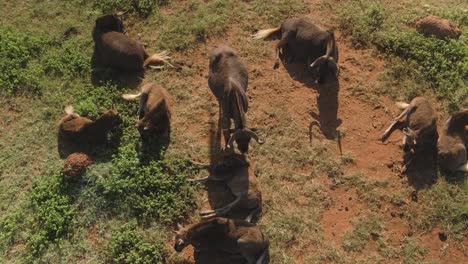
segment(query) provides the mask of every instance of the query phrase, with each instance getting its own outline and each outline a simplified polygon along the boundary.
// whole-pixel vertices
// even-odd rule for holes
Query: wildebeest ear
[[[222,56],[222,53],[218,53],[214,54],[211,54],[210,57],[210,68],[216,67],[220,60]]]

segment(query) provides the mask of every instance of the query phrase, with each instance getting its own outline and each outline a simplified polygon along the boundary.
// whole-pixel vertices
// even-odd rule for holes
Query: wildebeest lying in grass
[[[409,104],[403,103],[397,103],[398,107],[404,110],[387,129],[382,136],[380,140],[384,141],[397,129],[402,130],[403,134],[403,149],[407,152],[413,151],[414,154],[420,149],[436,147],[438,135],[437,130],[437,117],[435,112],[430,103],[424,97],[416,97]]]
[[[466,127],[468,124],[468,108],[449,117],[444,126],[438,142],[438,161],[441,168],[448,171],[461,171],[468,172],[467,150],[468,148],[468,131]]]
[[[231,156],[224,160],[220,163],[215,165],[197,165],[208,170],[210,174],[208,177],[192,180],[197,182],[210,180],[219,181],[224,181],[227,185],[235,197],[235,200],[222,208],[200,212],[203,218],[208,218],[216,216],[224,216],[229,213],[232,209],[237,208],[248,210],[250,212],[246,219],[246,221],[250,222],[260,214],[262,210],[262,197],[253,168],[250,165],[243,157]]]
[[[67,106],[65,109],[66,114],[59,122],[58,126],[59,148],[63,149],[66,148],[74,148],[84,152],[88,152],[98,145],[103,143],[106,141],[108,132],[122,122],[120,117],[116,110],[109,110],[100,115],[97,119],[93,121],[85,117],[82,117],[75,113],[72,106]]]
[[[233,142],[235,141],[239,150],[243,153],[247,152],[251,138],[255,139],[260,144],[264,143],[259,138],[257,134],[247,127],[245,114],[248,110],[248,99],[246,94],[248,83],[248,73],[244,64],[240,61],[235,52],[231,48],[224,46],[220,46],[211,51],[209,57],[209,76],[208,83],[211,90],[216,97],[218,101],[220,109],[221,128],[223,132],[227,148],[233,149]],[[229,129],[233,118],[235,127],[234,130]]]
[[[122,21],[116,15],[106,15],[96,19],[95,26],[93,32],[93,39],[95,43],[95,56],[99,63],[107,67],[128,72],[142,72],[146,66],[155,63],[166,63],[172,66],[168,61],[169,58],[165,52],[155,54],[149,57],[142,44],[137,41],[130,38],[123,33],[124,29]]]
[[[164,134],[168,136],[170,131],[171,103],[168,92],[161,86],[153,82],[151,82],[142,86],[140,94],[125,94],[121,96],[127,100],[132,100],[140,97],[138,113],[138,120],[135,126],[136,126],[141,135],[154,133],[157,134]]]
[[[335,76],[339,74],[338,59],[338,49],[333,31],[327,31],[305,20],[297,18],[291,18],[285,20],[279,27],[261,30],[252,36],[256,39],[264,39],[276,33],[281,33],[281,39],[276,46],[276,61],[274,67],[276,69],[279,65],[280,56],[287,55],[285,62],[290,63],[297,61],[303,61],[310,65],[309,70],[313,78],[320,83],[323,82],[328,74]]]
[[[184,228],[180,225],[178,225],[179,230],[174,233],[176,233],[174,249],[179,253],[187,246],[191,244],[197,251],[221,251],[232,254],[240,254],[246,259],[248,264],[260,264],[265,263],[268,255],[269,241],[264,235],[258,227],[253,224],[243,220],[231,219],[217,217],[212,219],[203,221]]]

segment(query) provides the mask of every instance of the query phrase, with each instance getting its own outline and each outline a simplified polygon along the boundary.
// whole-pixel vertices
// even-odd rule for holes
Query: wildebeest
[[[213,251],[217,250],[226,252],[232,254],[240,254],[246,259],[248,264],[260,264],[264,263],[268,255],[269,241],[264,235],[258,227],[253,224],[243,220],[231,219],[217,217],[212,219],[207,220],[185,227],[178,225],[179,230],[175,232],[176,234],[174,247],[175,251],[180,252],[187,246],[191,244],[197,251]]]
[[[412,151],[415,152],[426,147],[436,147],[438,135],[437,130],[437,117],[435,112],[430,103],[424,97],[416,97],[409,104],[403,103],[398,103],[397,105],[404,110],[387,129],[382,136],[380,140],[384,141],[397,129],[402,130],[403,134],[403,147],[406,152]]]
[[[468,172],[467,150],[468,146],[468,131],[466,127],[468,124],[468,109],[456,113],[450,117],[448,119],[445,123],[440,137],[438,143],[438,162],[441,168],[448,171],[461,171]]]
[[[234,201],[223,207],[218,209],[205,211],[201,212],[202,218],[208,218],[216,216],[224,216],[229,213],[233,208],[239,208],[251,211],[245,220],[250,222],[260,214],[262,210],[262,197],[254,171],[252,167],[243,157],[232,156],[225,159],[220,163],[213,165],[194,164],[209,171],[210,175],[204,178],[192,180],[197,182],[211,180],[225,182],[234,196],[236,197]]]
[[[67,106],[65,109],[66,115],[59,121],[58,128],[59,143],[65,145],[79,148],[84,151],[88,151],[96,146],[105,142],[109,131],[121,123],[121,118],[116,110],[109,110],[100,115],[97,119],[93,121],[85,117],[82,117],[75,113],[72,106]]]
[[[313,78],[320,83],[323,82],[328,74],[335,76],[339,74],[338,59],[338,50],[335,39],[334,32],[325,30],[305,20],[298,18],[291,18],[285,20],[279,27],[261,30],[252,36],[256,39],[264,39],[276,33],[281,33],[281,39],[276,46],[276,60],[274,68],[278,68],[281,55],[287,55],[285,62],[290,63],[296,61],[303,61],[310,65],[309,70]]]
[[[125,94],[121,96],[127,100],[132,100],[140,97],[138,112],[138,117],[139,119],[135,125],[140,133],[141,134],[155,133],[158,134],[168,134],[170,130],[171,106],[171,102],[170,97],[166,89],[154,82],[150,82],[142,86],[140,93],[136,94]]]
[[[247,152],[251,138],[255,139],[260,144],[264,143],[259,138],[257,134],[247,127],[245,114],[248,110],[248,99],[246,94],[248,83],[248,73],[245,65],[241,62],[233,49],[225,46],[220,46],[211,51],[209,57],[209,74],[208,83],[211,90],[216,97],[218,101],[220,109],[221,128],[223,132],[227,148],[233,149],[233,142],[235,141],[239,150],[243,153]],[[235,130],[230,130],[231,119],[234,119]]]
[[[95,43],[95,55],[98,62],[104,66],[128,72],[142,72],[145,67],[153,63],[166,63],[171,65],[168,61],[169,58],[165,52],[155,54],[149,57],[142,44],[124,34],[124,29],[122,21],[116,15],[105,15],[96,19],[93,31],[93,39]]]

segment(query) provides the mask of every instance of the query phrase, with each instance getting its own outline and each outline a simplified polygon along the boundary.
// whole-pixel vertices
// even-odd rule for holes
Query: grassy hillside
[[[232,0],[138,0],[13,1],[5,0],[0,5],[0,263],[186,263],[171,248],[171,231],[177,222],[189,223],[199,220],[195,210],[206,205],[208,199],[202,187],[188,184],[185,179],[200,173],[190,166],[190,160],[206,162],[217,158],[212,137],[216,127],[218,107],[206,84],[208,64],[206,54],[215,44],[226,43],[234,47],[249,67],[250,80],[249,99],[252,103],[247,117],[267,140],[264,146],[253,145],[248,158],[254,163],[264,197],[264,214],[259,224],[271,241],[271,263],[358,263],[393,262],[416,263],[438,260],[421,243],[434,228],[439,228],[448,234],[455,251],[466,242],[468,185],[465,177],[440,175],[436,183],[419,191],[417,204],[407,202],[413,190],[408,184],[389,192],[397,173],[389,173],[390,180],[375,179],[371,176],[348,171],[350,167],[361,170],[352,152],[345,152],[341,157],[336,150],[335,136],[325,137],[319,133],[310,145],[306,131],[316,104],[309,88],[299,87],[286,72],[272,71],[273,42],[251,40],[250,35],[259,29],[276,26],[287,17],[299,16],[331,26],[343,34],[339,44],[348,45],[374,55],[383,54],[387,63],[377,85],[367,92],[378,97],[405,99],[418,95],[434,97],[444,106],[442,115],[468,106],[468,46],[466,33],[457,40],[444,41],[425,38],[408,26],[418,17],[429,13],[442,15],[455,21],[464,32],[468,27],[468,5],[463,1],[451,0],[446,3],[434,1],[355,1],[343,1],[269,0],[236,1]],[[91,32],[96,18],[104,13],[125,11],[124,20],[128,35],[146,44],[148,53],[168,50],[181,69],[147,70],[143,83],[154,80],[163,85],[174,98],[175,105],[170,144],[155,142],[143,145],[134,126],[138,104],[121,100],[121,94],[135,91],[139,83],[110,71],[93,72],[91,59],[93,51]],[[65,178],[61,170],[64,161],[58,156],[56,126],[65,106],[70,103],[80,115],[94,117],[104,110],[115,107],[123,117],[123,123],[110,134],[109,142],[95,154],[96,162],[81,179]],[[338,245],[325,240],[324,213],[336,203],[331,188],[342,188],[355,194],[356,204],[363,204],[363,214],[349,222],[350,228]],[[398,233],[401,243],[393,243],[389,213],[383,209],[398,207],[402,214],[403,225],[415,232],[414,237]],[[356,99],[345,96],[341,104],[344,108]],[[343,79],[341,84],[348,90],[351,81]],[[345,140],[354,140],[342,130]],[[351,74],[344,69],[343,78]]]

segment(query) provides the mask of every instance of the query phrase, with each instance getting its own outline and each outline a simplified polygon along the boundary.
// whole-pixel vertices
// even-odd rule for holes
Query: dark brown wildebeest
[[[209,76],[208,83],[211,90],[217,99],[219,104],[220,110],[221,129],[223,130],[226,146],[228,148],[233,149],[233,142],[235,141],[240,152],[244,153],[247,152],[251,138],[255,139],[260,145],[265,142],[260,140],[257,134],[247,127],[245,114],[248,110],[248,99],[246,94],[248,83],[248,73],[246,67],[239,59],[235,52],[231,48],[224,46],[220,46],[211,51],[209,57]],[[229,129],[233,118],[235,127],[234,130]]]
[[[212,219],[204,221],[185,227],[178,225],[178,231],[175,231],[176,234],[174,247],[175,251],[180,252],[187,246],[191,244],[198,251],[222,251],[231,254],[239,254],[246,259],[248,264],[261,264],[265,263],[268,253],[269,245],[269,241],[258,227],[253,224],[243,220],[231,219],[217,217]]]
[[[256,39],[264,39],[276,33],[281,33],[281,39],[276,46],[276,61],[274,67],[276,69],[279,65],[280,56],[284,54],[288,56],[284,62],[291,63],[296,61],[301,62],[305,62],[309,65],[309,70],[313,78],[320,83],[324,81],[327,75],[330,74],[335,77],[339,74],[338,59],[338,49],[336,43],[334,32],[325,30],[305,20],[297,18],[291,18],[285,20],[279,27],[261,30],[252,36]]]
[[[145,67],[153,63],[166,63],[171,66],[172,66],[168,61],[169,58],[166,54],[166,52],[158,53],[151,56],[148,56],[142,44],[139,42],[130,38],[124,34],[124,29],[122,21],[116,15],[106,15],[96,19],[95,26],[93,30],[93,39],[95,43],[95,55],[98,62],[104,66],[128,72],[142,72]]]

